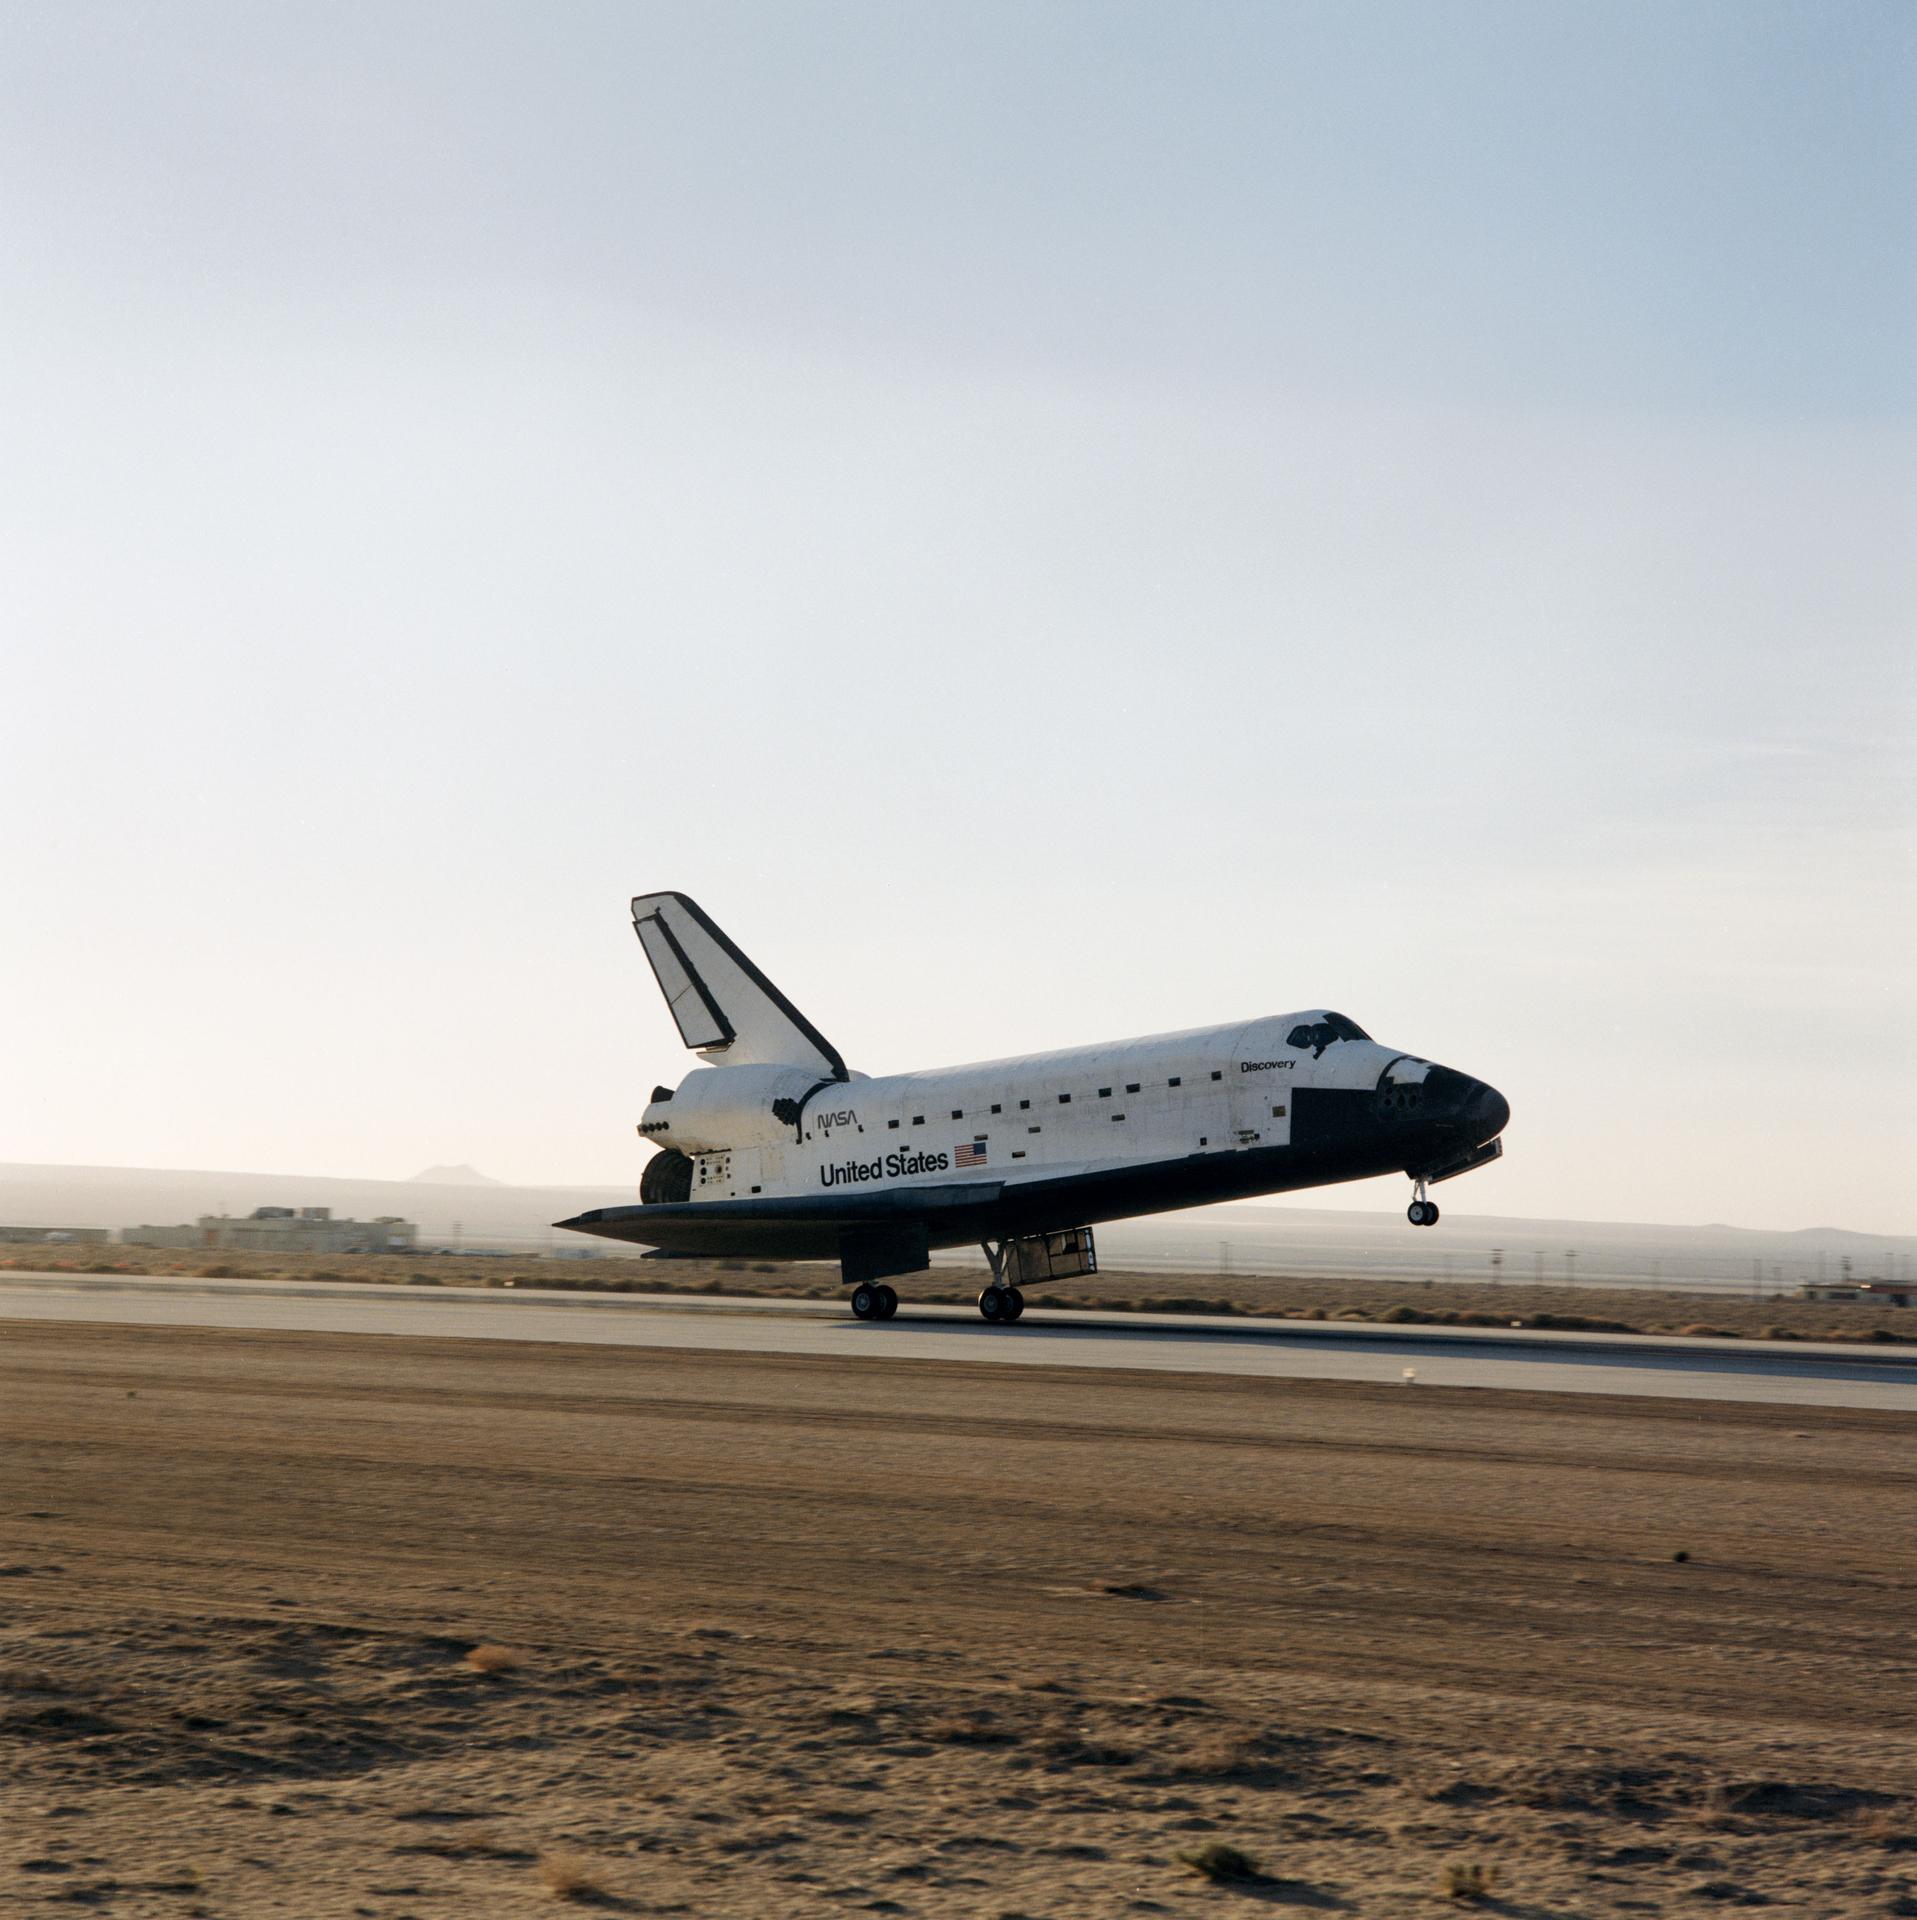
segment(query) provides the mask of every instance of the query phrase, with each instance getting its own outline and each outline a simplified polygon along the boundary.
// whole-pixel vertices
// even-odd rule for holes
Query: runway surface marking
[[[1917,1412],[1917,1354],[1796,1343],[1780,1348],[1753,1343],[1294,1322],[1273,1323],[1034,1310],[1015,1328],[986,1328],[969,1309],[911,1306],[888,1324],[858,1323],[837,1303],[542,1293],[330,1283],[315,1285],[12,1273],[0,1276],[0,1318],[583,1344],[816,1356],[853,1361],[868,1357],[1365,1381],[1554,1392],[1803,1404]]]

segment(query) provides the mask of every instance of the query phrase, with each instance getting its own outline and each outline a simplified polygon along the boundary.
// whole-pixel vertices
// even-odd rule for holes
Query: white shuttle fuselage
[[[640,1128],[648,1139],[684,1152],[691,1161],[690,1199],[737,1199],[759,1194],[798,1195],[848,1187],[876,1188],[940,1178],[1019,1182],[1204,1153],[1288,1145],[1296,1088],[1375,1088],[1382,1074],[1407,1090],[1424,1082],[1429,1064],[1362,1038],[1324,1047],[1291,1037],[1324,1025],[1327,1012],[1312,1010],[1220,1026],[967,1065],[819,1083],[789,1069],[717,1067],[693,1071],[669,1097],[648,1105]],[[771,1110],[781,1097],[799,1104],[798,1125],[781,1124]]]
[[[1063,1236],[1050,1265],[1021,1251],[1019,1273],[1083,1271],[1092,1258],[1090,1227],[1102,1220],[1400,1171],[1416,1182],[1412,1223],[1436,1223],[1425,1186],[1495,1159],[1509,1107],[1486,1083],[1373,1040],[1342,1014],[1314,1009],[1133,1040],[883,1077],[856,1073],[691,900],[669,892],[634,900],[634,923],[685,1041],[711,1063],[654,1092],[639,1131],[658,1151],[645,1170],[639,1207],[601,1209],[559,1224],[677,1254],[840,1259],[857,1310],[883,1318],[897,1297],[882,1279],[922,1267],[932,1247],[983,1243],[1000,1282],[1006,1250]],[[987,1319],[1016,1319],[1023,1296],[997,1282],[980,1300]]]

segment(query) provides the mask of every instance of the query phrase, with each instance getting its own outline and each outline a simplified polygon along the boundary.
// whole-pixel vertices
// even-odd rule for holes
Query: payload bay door
[[[1230,1101],[1234,1145],[1241,1148],[1284,1146],[1289,1145],[1293,1096],[1291,1072],[1284,1068],[1260,1067],[1244,1072],[1242,1062],[1233,1062]]]

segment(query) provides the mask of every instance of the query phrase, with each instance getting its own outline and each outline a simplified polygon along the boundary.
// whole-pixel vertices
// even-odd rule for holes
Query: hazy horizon
[[[437,1167],[406,1176],[326,1173],[268,1168],[191,1168],[0,1161],[0,1226],[101,1225],[100,1218],[63,1220],[52,1217],[68,1194],[62,1176],[117,1178],[181,1186],[209,1182],[262,1183],[275,1189],[267,1199],[250,1192],[237,1202],[229,1194],[205,1201],[212,1210],[248,1211],[256,1204],[320,1204],[326,1197],[318,1187],[423,1188],[433,1194],[461,1194],[482,1207],[495,1198],[509,1204],[517,1196],[636,1197],[635,1182],[528,1184],[501,1181],[475,1168],[476,1180],[434,1182],[425,1177]],[[1777,1228],[1724,1220],[1623,1220],[1528,1214],[1473,1204],[1467,1183],[1440,1190],[1446,1217],[1453,1225],[1498,1223],[1554,1228],[1593,1227],[1604,1230],[1813,1238],[1817,1236],[1903,1242],[1907,1251],[1917,1256],[1917,1235],[1875,1232],[1830,1219]],[[1382,1239],[1395,1238],[1402,1218],[1390,1181],[1380,1180],[1250,1198],[1137,1218],[1201,1236],[1208,1218],[1268,1210],[1282,1215],[1323,1215],[1366,1224]],[[36,1183],[22,1176],[46,1173],[56,1177],[40,1184],[46,1218],[28,1219]],[[114,1224],[135,1223],[124,1201],[113,1202]],[[141,1220],[136,1224],[181,1224]]]
[[[916,1068],[1319,1006],[1498,1085],[1514,1108],[1504,1161],[1445,1190],[1447,1209],[1537,1217],[1917,1232],[1917,326],[1917,14],[1893,3],[1519,4],[888,6],[350,3],[320,11],[22,3],[0,17],[0,539],[8,559],[0,863],[15,910],[0,957],[0,1159],[164,1167],[284,1163],[352,1179],[464,1160],[513,1185],[633,1186],[645,1094],[689,1068],[625,918],[635,892],[691,892],[862,1071]],[[1296,1195],[1297,1205],[1402,1207],[1403,1181]]]

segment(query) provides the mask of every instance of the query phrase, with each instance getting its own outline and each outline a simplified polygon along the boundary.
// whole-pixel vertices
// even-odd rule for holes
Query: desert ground
[[[1917,1914],[1917,1475],[1909,1420],[1865,1413],[1218,1378],[390,1339],[15,1323],[0,1358],[0,1911],[145,1915],[482,1916],[588,1911],[709,1915],[1433,1914],[1457,1894],[1503,1914]]]

